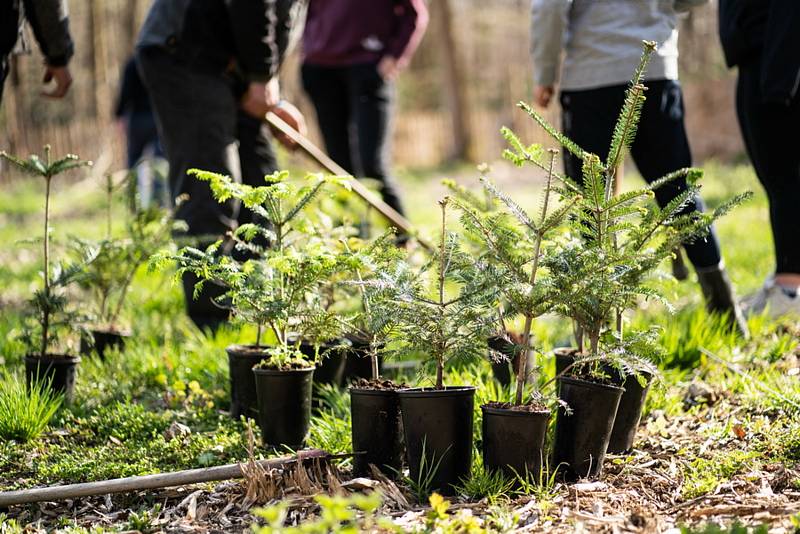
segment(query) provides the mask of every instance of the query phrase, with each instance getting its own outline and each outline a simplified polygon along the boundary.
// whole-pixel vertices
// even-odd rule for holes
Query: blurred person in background
[[[152,102],[160,137],[169,162],[169,183],[172,200],[184,194],[189,198],[176,208],[176,217],[186,223],[189,234],[197,239],[201,247],[223,237],[227,231],[252,220],[252,212],[232,202],[220,203],[215,200],[207,183],[186,174],[193,168],[224,174],[249,185],[264,185],[264,176],[278,170],[269,132],[264,124],[265,114],[272,110],[301,133],[305,127],[302,115],[291,105],[281,101],[278,73],[288,45],[295,0],[154,0],[137,42],[136,61]],[[196,325],[213,329],[228,319],[228,311],[216,305],[213,300],[226,292],[222,287],[207,283],[198,298],[192,298],[196,278],[187,275],[183,281],[187,312]]]
[[[45,70],[42,83],[48,84],[52,81],[55,85],[52,90],[42,92],[43,96],[53,98],[63,98],[67,93],[73,81],[67,64],[74,54],[74,47],[69,28],[68,12],[66,0],[0,0],[0,103],[2,99],[4,82],[10,71],[10,57],[22,33],[22,26],[26,19],[30,25],[45,60]]]
[[[640,60],[643,40],[658,42],[658,48],[651,58],[646,75],[647,93],[636,137],[630,151],[639,172],[648,183],[669,173],[692,165],[692,158],[685,128],[683,99],[678,77],[678,15],[708,0],[532,0],[531,32],[535,103],[546,108],[555,94],[555,85],[559,83],[563,132],[584,149],[606,160],[614,129],[632,75]],[[732,327],[747,338],[749,332],[723,262],[718,241],[712,227],[708,237],[684,244],[684,249],[696,272],[709,311],[727,317]],[[687,188],[685,179],[671,182],[655,190],[657,203],[663,207]],[[582,179],[582,161],[565,151],[564,160],[566,174],[580,183]],[[703,211],[703,201],[698,197],[685,210]]]
[[[768,278],[761,289],[745,302],[746,313],[762,313],[765,309],[774,317],[791,314],[800,317],[800,219],[797,212],[800,201],[800,145],[796,131],[800,121],[800,0],[719,0],[719,28],[722,45],[728,67],[738,66],[737,114],[748,154],[768,198],[776,262],[774,274]]]
[[[320,130],[329,156],[353,176],[376,179],[381,183],[381,193],[385,202],[401,214],[405,214],[397,187],[390,174],[389,151],[395,80],[408,65],[426,29],[428,18],[427,8],[423,0],[309,0],[303,38],[302,84],[314,105]]]
[[[152,171],[148,165],[140,165],[144,159],[162,158],[164,156],[161,146],[149,96],[138,72],[134,58],[132,56],[126,63],[122,75],[114,114],[124,134],[127,148],[127,168],[137,176],[137,196],[141,207],[146,208],[154,201],[161,207],[166,207],[170,204],[165,185]]]

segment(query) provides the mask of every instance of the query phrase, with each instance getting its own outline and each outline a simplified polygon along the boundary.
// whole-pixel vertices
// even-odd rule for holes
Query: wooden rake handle
[[[301,151],[327,172],[334,175],[350,177],[349,182],[352,191],[387,219],[389,223],[401,231],[415,236],[420,244],[429,251],[433,249],[430,244],[416,236],[416,231],[410,221],[386,203],[335,162],[323,151],[307,138],[298,132],[294,128],[272,112],[268,112],[265,117],[266,122],[295,142]]]

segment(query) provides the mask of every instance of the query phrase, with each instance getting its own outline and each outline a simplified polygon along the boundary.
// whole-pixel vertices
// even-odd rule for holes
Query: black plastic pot
[[[346,383],[360,379],[372,379],[372,368],[371,359],[368,353],[368,345],[354,341],[352,347],[346,352],[346,361],[342,380]],[[379,356],[378,361],[379,374],[382,374],[383,362],[383,358]]]
[[[65,403],[70,404],[74,397],[74,387],[77,371],[77,367],[81,359],[77,356],[47,354],[43,357],[26,355],[25,364],[26,382],[30,385],[37,381],[49,385],[52,392],[63,394]]]
[[[570,377],[559,378],[559,398],[570,407],[572,413],[568,415],[563,406],[559,408],[557,416],[552,465],[560,470],[569,481],[578,478],[594,478],[600,475],[620,399],[624,389],[620,386],[600,384]]]
[[[351,426],[353,452],[357,454],[354,458],[354,474],[358,476],[370,474],[369,464],[373,464],[389,476],[393,476],[402,466],[402,458],[403,454],[400,403],[397,392],[393,390],[375,390],[350,388],[352,421]]]
[[[228,355],[231,406],[230,407],[230,414],[232,418],[237,419],[243,415],[254,420],[258,419],[256,384],[253,368],[267,356],[263,350],[254,350],[256,346],[248,345],[231,345],[225,349]]]
[[[417,482],[430,476],[431,480],[430,489],[445,495],[453,495],[456,486],[469,477],[471,466],[473,422],[473,411],[475,388],[470,386],[450,387],[440,390],[425,388],[404,389],[399,391],[403,427],[410,475]]]
[[[92,342],[90,343],[82,337],[80,343],[80,354],[87,357],[93,353],[97,354],[101,360],[105,361],[105,354],[107,349],[114,349],[123,350],[127,339],[131,337],[129,333],[111,330],[91,329],[90,333],[92,337]]]
[[[491,350],[501,353],[508,359],[504,361],[494,361],[490,355],[491,367],[495,378],[503,387],[508,387],[516,374],[515,367],[518,358],[510,358],[515,345],[503,337],[499,336],[493,336],[488,339],[488,345]]]
[[[621,383],[625,390],[621,397],[610,439],[607,452],[614,454],[620,454],[627,453],[632,449],[647,394],[651,381],[652,376],[646,375],[646,383],[643,387],[635,376],[626,377]]]
[[[483,405],[482,409],[483,415],[482,431],[483,441],[483,459],[485,469],[493,471],[500,470],[511,478],[519,476],[538,483],[544,452],[544,445],[550,415],[550,411],[538,412],[517,411],[505,408],[500,408]]]
[[[607,452],[614,454],[621,454],[629,452],[632,448],[646,397],[652,377],[646,373],[646,385],[642,388],[635,376],[627,377],[622,377],[616,369],[609,366],[604,366],[604,370],[609,374],[613,382],[625,388],[620,401],[611,435]],[[556,374],[560,373],[574,362],[574,357],[577,351],[570,348],[561,348],[554,351],[556,362]]]
[[[314,384],[332,384],[338,386],[342,386],[345,366],[349,346],[345,345],[331,344],[325,344],[319,347],[319,355],[320,361],[317,362],[313,380]],[[300,350],[304,355],[310,359],[314,358],[316,354],[314,345],[306,343],[301,343]]]
[[[257,368],[253,369],[255,379],[258,404],[258,420],[264,444],[273,447],[287,446],[293,449],[302,448],[309,430],[311,415],[312,380],[314,372],[314,367],[295,370],[281,370]]]

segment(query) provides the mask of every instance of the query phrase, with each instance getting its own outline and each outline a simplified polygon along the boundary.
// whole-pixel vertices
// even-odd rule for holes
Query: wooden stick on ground
[[[230,464],[221,466],[142,476],[137,476],[101,481],[15,491],[0,492],[0,507],[38,502],[58,501],[82,497],[120,493],[187,485],[208,482],[244,478],[241,464]],[[314,459],[328,460],[353,455],[332,455],[317,449],[295,455],[259,461],[255,462],[265,469],[281,468],[297,462]]]
[[[268,112],[266,116],[267,123],[294,141],[301,150],[327,172],[339,176],[351,176],[348,172],[331,159],[327,154],[298,132],[274,113]],[[408,220],[376,195],[356,179],[352,177],[349,181],[353,192],[383,215],[392,225],[403,232],[414,235],[422,246],[428,250],[432,250],[431,245],[417,236],[414,228]]]

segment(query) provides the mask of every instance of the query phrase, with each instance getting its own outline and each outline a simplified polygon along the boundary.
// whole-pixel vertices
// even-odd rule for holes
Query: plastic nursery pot
[[[550,411],[531,411],[485,405],[481,406],[483,417],[482,427],[483,445],[483,458],[485,469],[493,471],[501,470],[507,477],[514,478],[518,476],[538,483],[544,454],[544,444],[550,417]]]
[[[256,420],[258,419],[256,380],[252,369],[267,356],[265,352],[266,347],[259,347],[252,345],[232,345],[226,348],[228,356],[231,406],[230,407],[231,418],[238,419],[243,416]]]
[[[352,341],[353,345],[350,349],[346,351],[346,361],[343,373],[343,380],[346,383],[360,379],[366,379],[368,380],[372,378],[372,372],[371,359],[368,353],[368,345],[357,341]],[[383,357],[378,358],[379,373],[381,373],[383,366]]]
[[[124,349],[126,341],[131,337],[130,333],[121,330],[101,329],[91,329],[90,333],[92,337],[92,342],[90,343],[82,337],[80,343],[80,354],[84,356],[88,356],[94,353],[102,360],[105,360],[106,350],[112,349],[116,349],[120,351]]]
[[[577,349],[569,347],[560,347],[553,350],[555,358],[555,375],[557,376],[564,372],[575,360],[575,355],[578,353]]]
[[[25,359],[25,372],[28,385],[38,381],[44,384],[49,384],[52,392],[64,394],[64,403],[70,404],[74,397],[74,388],[78,365],[81,360],[79,356],[48,354],[42,357],[29,355]]]
[[[402,420],[410,477],[416,482],[429,480],[431,490],[447,495],[452,495],[455,491],[455,486],[469,477],[471,467],[473,424],[473,411],[475,388],[471,386],[447,387],[442,390],[427,388],[404,389],[399,391]]]
[[[356,476],[370,475],[370,464],[374,465],[386,474],[392,477],[401,469],[403,452],[400,405],[397,390],[350,388],[351,416],[352,447],[355,454],[353,471]]]
[[[595,478],[600,475],[619,403],[624,389],[619,386],[595,383],[572,377],[561,377],[559,381],[559,398],[572,410],[569,415],[563,406],[559,408],[557,415],[552,465],[564,473],[566,480],[572,480],[579,478]]]
[[[489,359],[491,363],[493,374],[495,378],[502,386],[506,387],[510,385],[513,376],[515,376],[515,371],[517,362],[517,358],[507,361],[494,361],[494,358],[490,355]],[[503,337],[499,336],[493,336],[487,339],[488,347],[492,350],[500,353],[508,357],[513,351],[515,345]]]
[[[614,454],[623,454],[628,452],[632,449],[647,394],[652,380],[652,375],[642,373],[646,381],[643,387],[635,376],[620,377],[618,373],[614,373],[614,381],[623,386],[625,390],[621,397],[617,411],[615,421],[610,438],[607,452]]]
[[[293,449],[302,449],[309,430],[311,415],[311,401],[314,367],[302,369],[280,370],[265,368],[254,368],[257,397],[258,419],[264,444],[275,448],[287,446]]]
[[[341,386],[343,381],[344,371],[349,346],[345,345],[341,345],[334,342],[321,345],[318,352],[320,361],[318,361],[313,380],[314,384],[332,384],[337,386]],[[307,357],[313,360],[316,354],[314,345],[303,342],[300,346],[300,351]]]

